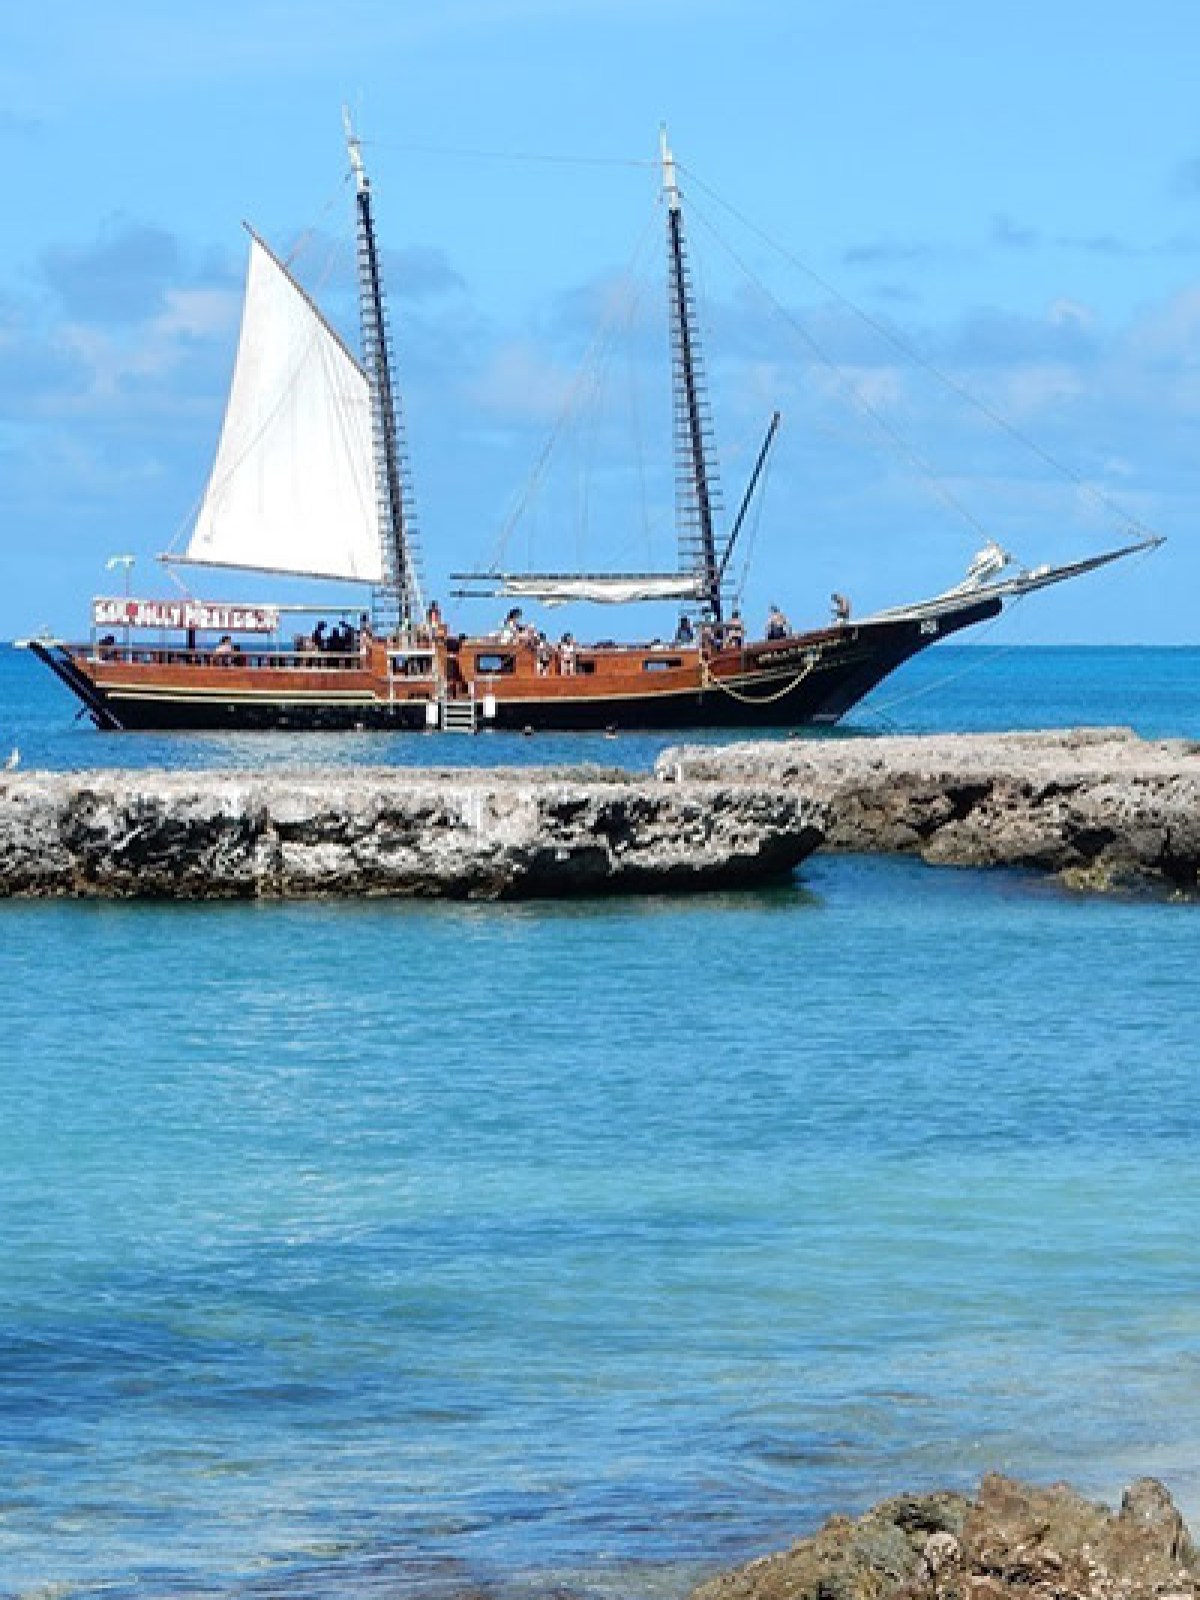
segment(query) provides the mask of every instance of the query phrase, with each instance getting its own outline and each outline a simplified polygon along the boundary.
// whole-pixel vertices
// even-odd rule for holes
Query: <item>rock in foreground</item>
[[[499,898],[613,891],[686,890],[739,886],[785,876],[821,842],[823,811],[797,792],[703,783],[675,788],[617,773],[375,772],[305,774],[110,772],[14,775],[0,779],[0,896],[242,898],[335,895],[401,895]]]
[[[975,1498],[949,1493],[887,1500],[859,1520],[834,1517],[811,1539],[701,1586],[692,1600],[1168,1600],[1195,1600],[1200,1593],[1200,1564],[1183,1520],[1161,1483],[1144,1478],[1127,1490],[1119,1511],[1085,1500],[1063,1484],[1041,1489],[993,1474],[984,1479]]]
[[[1011,865],[1051,871],[1080,886],[1110,887],[1139,882],[1160,883],[1193,894],[1200,883],[1200,744],[1182,740],[1146,742],[1127,730],[1096,729],[1038,733],[811,738],[741,744],[722,748],[688,747],[664,751],[657,768],[663,778],[765,784],[804,792],[830,806],[828,849],[918,854],[930,862],[970,866]]]

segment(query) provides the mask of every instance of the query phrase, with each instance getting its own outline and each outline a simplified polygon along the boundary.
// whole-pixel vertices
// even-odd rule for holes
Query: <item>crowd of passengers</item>
[[[577,646],[572,633],[564,632],[555,645],[542,630],[524,621],[521,608],[515,607],[508,612],[494,637],[502,644],[523,646],[533,651],[537,672],[541,675],[552,675],[572,676],[576,672]]]
[[[369,617],[363,613],[357,628],[344,619],[330,628],[323,618],[317,623],[311,635],[298,635],[293,643],[296,652],[302,654],[355,655],[359,653],[361,643],[369,639],[371,631]]]
[[[323,619],[317,623],[311,634],[297,634],[293,641],[293,652],[299,656],[358,657],[360,650],[371,638],[370,617],[363,613],[357,628],[344,620],[332,627]],[[242,646],[226,632],[211,649],[212,660],[220,664],[234,664],[243,654]]]
[[[494,636],[503,644],[524,646],[534,652],[538,673],[569,676],[575,673],[578,647],[573,635],[567,631],[554,644],[542,630],[525,621],[520,607],[511,608]],[[324,618],[318,622],[310,635],[296,635],[293,648],[297,655],[357,656],[372,638],[370,617],[363,612],[357,627],[344,620],[330,628]],[[677,648],[698,645],[703,654],[744,646],[746,635],[740,611],[735,609],[724,623],[702,622],[697,628],[687,614],[681,615],[672,642]],[[437,601],[429,604],[424,624],[417,629],[418,642],[431,644],[446,639],[447,630]],[[769,609],[762,636],[770,642],[791,636],[791,624],[780,608],[773,604]],[[242,648],[226,633],[212,650],[214,659],[227,660],[240,656]],[[834,621],[844,624],[849,618],[850,606],[843,596],[833,595]],[[98,642],[102,648],[116,643],[111,635]],[[663,647],[662,641],[655,640],[652,647]]]
[[[577,646],[572,634],[564,633],[557,644],[552,644],[543,631],[525,621],[520,607],[512,607],[494,636],[503,644],[519,645],[534,650],[539,672],[559,671],[568,675],[573,671]],[[687,648],[698,644],[704,655],[728,648],[741,648],[746,641],[745,627],[740,611],[735,608],[728,620],[721,623],[703,622],[697,628],[686,613],[681,615],[672,642],[674,646]],[[776,604],[769,608],[763,635],[768,642],[789,637],[793,629],[786,616]],[[663,648],[663,640],[654,640],[650,648]],[[602,648],[612,641],[601,641],[597,647]]]

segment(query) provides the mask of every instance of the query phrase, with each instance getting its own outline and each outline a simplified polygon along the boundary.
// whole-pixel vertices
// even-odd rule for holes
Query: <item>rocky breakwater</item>
[[[680,747],[662,753],[658,774],[668,781],[744,783],[806,793],[830,807],[826,848],[845,851],[916,853],[929,862],[970,866],[1012,865],[1053,872],[1079,887],[1110,888],[1154,884],[1194,894],[1200,883],[1200,744],[1183,740],[1145,741],[1126,729],[1093,729],[1037,733],[806,738],[714,748]]]
[[[476,772],[371,770],[273,774],[131,771],[12,774],[0,778],[0,896],[243,898],[349,895],[507,898],[607,891],[686,890],[739,886],[785,876],[820,843],[825,813],[794,788],[700,782],[673,787],[613,771]]]
[[[699,1587],[692,1600],[1196,1600],[1200,1594],[1200,1564],[1190,1536],[1166,1489],[1154,1479],[1143,1479],[1128,1488],[1118,1512],[1084,1499],[1063,1484],[1041,1489],[993,1474],[984,1480],[975,1496],[947,1493],[889,1499],[858,1520],[838,1516],[787,1552],[765,1558]]]

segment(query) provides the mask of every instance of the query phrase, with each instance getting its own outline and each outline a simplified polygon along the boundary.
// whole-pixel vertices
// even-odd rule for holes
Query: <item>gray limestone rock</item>
[[[914,853],[931,862],[971,866],[1011,865],[1051,872],[1080,887],[1117,887],[1150,882],[1193,894],[1200,885],[1200,745],[1185,740],[1144,741],[1128,730],[1093,729],[1038,733],[824,738],[671,749],[658,758],[657,772],[666,781],[746,783],[798,789],[829,805],[828,849]]]
[[[0,778],[0,895],[213,898],[331,895],[409,895],[490,898],[640,890],[687,890],[747,884],[785,876],[817,846],[823,833],[824,811],[796,789],[701,783],[670,787],[614,771],[448,772],[380,770],[353,773],[340,771],[300,774],[117,772],[12,774]]]

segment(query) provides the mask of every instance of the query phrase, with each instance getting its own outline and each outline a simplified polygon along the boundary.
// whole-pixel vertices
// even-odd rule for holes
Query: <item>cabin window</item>
[[[433,667],[433,657],[426,654],[407,654],[397,653],[389,657],[391,671],[393,676],[415,677],[427,677],[432,675]]]
[[[578,659],[575,670],[577,674],[585,675],[594,674],[596,669],[596,663],[594,659]]]
[[[481,653],[476,656],[475,669],[480,676],[497,676],[515,673],[516,659],[513,654],[491,653]]]
[[[642,664],[643,670],[647,672],[656,672],[680,668],[682,664],[682,657],[655,657],[643,659]]]

